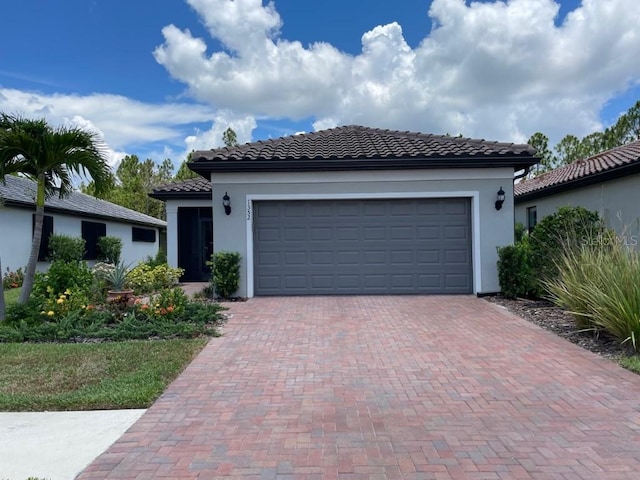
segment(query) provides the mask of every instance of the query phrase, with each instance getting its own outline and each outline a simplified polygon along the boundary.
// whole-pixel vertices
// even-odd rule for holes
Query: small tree
[[[53,129],[44,119],[36,120],[25,119],[0,113],[0,180],[8,173],[19,173],[36,182],[37,188],[35,203],[35,219],[31,250],[26,268],[24,281],[19,300],[21,304],[27,303],[32,291],[43,227],[45,198],[55,195],[62,199],[74,190],[73,175],[79,175],[93,180],[96,193],[103,191],[109,177],[110,169],[106,158],[104,145],[97,134],[77,128],[60,127]]]
[[[223,142],[226,147],[231,147],[238,146],[237,136],[235,131],[230,127],[228,127],[223,133],[222,138]]]

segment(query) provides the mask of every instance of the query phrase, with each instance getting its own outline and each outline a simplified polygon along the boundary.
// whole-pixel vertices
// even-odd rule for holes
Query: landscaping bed
[[[601,356],[615,361],[632,353],[629,348],[621,344],[619,340],[607,335],[603,332],[597,333],[581,330],[576,326],[573,315],[545,300],[518,299],[510,299],[499,295],[484,297],[488,301],[500,305],[516,315],[541,327],[577,345]]]

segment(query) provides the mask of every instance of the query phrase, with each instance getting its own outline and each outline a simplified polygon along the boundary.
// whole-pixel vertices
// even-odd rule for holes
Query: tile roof
[[[212,189],[210,181],[202,177],[196,177],[188,180],[173,182],[156,187],[150,195],[152,198],[165,199],[178,196],[182,198],[210,198],[211,196]]]
[[[259,159],[350,158],[361,158],[380,157],[384,158],[469,156],[486,155],[515,155],[527,152],[534,155],[535,151],[531,146],[464,138],[409,132],[403,132],[356,126],[345,126],[321,131],[249,143],[235,147],[228,147],[212,150],[194,152],[193,158],[210,160]]]
[[[151,226],[165,227],[167,222],[133,210],[78,192],[73,192],[68,196],[62,199],[54,196],[45,201],[45,210],[50,209],[60,211],[78,216],[95,217]],[[7,175],[4,183],[0,180],[0,195],[7,205],[18,205],[31,206],[35,205],[36,183],[25,178]]]
[[[586,159],[578,160],[568,165],[560,167],[531,179],[514,184],[514,192],[516,197],[528,196],[536,194],[543,195],[547,191],[552,189],[554,191],[574,185],[578,186],[588,180],[593,181],[605,174],[610,174],[627,172],[629,167],[640,167],[640,140],[639,140],[600,153]]]
[[[532,164],[537,162],[534,149],[527,145],[427,134],[417,132],[385,130],[351,125],[315,132],[249,143],[242,145],[211,150],[197,151],[193,153],[193,169],[201,173],[209,170],[204,164],[212,165],[232,161],[247,163],[254,162],[254,166],[264,161],[281,163],[286,160],[289,166],[307,161],[317,161],[315,165],[339,165],[343,162],[358,160],[349,164],[355,168],[367,164],[373,167],[375,160],[412,160],[415,164],[417,160],[426,160],[421,166],[426,167],[430,165],[430,160],[447,160],[448,164],[443,162],[437,166],[455,166],[456,162],[465,159],[471,159],[475,166],[486,166],[481,163],[490,159],[511,159],[518,158],[518,162]],[[393,167],[387,164],[387,168]]]

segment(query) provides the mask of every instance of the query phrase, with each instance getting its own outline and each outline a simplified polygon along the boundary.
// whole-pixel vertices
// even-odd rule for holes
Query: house
[[[625,238],[621,239],[630,244],[637,243],[640,218],[640,140],[638,140],[572,163],[531,179],[517,183],[514,188],[515,192],[515,220],[531,230],[541,218],[553,213],[561,206],[581,206],[589,210],[598,212],[608,225]]]
[[[264,295],[466,293],[499,292],[496,247],[513,243],[513,173],[538,162],[531,146],[353,126],[344,127],[207,151],[194,152],[190,168],[211,182],[191,181],[155,189],[153,196],[168,202],[168,252],[171,265],[185,266],[180,263],[190,252],[239,251],[242,257],[240,296]],[[208,228],[213,223],[212,247]]]
[[[85,238],[86,260],[95,260],[97,256],[97,239],[103,235],[118,237],[123,241],[122,261],[128,264],[143,260],[148,256],[156,256],[160,245],[160,238],[166,228],[166,222],[79,192],[74,192],[63,200],[55,196],[46,200],[43,227],[43,240],[40,248],[38,269],[46,269],[47,241],[52,233]],[[3,204],[0,208],[0,253],[3,267],[12,271],[26,266],[30,252],[35,210],[36,183],[28,179],[14,176],[6,176],[4,183],[0,182],[0,196],[3,200]]]

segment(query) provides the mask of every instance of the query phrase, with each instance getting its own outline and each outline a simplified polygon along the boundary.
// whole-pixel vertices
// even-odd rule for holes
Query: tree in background
[[[121,161],[115,173],[110,176],[108,190],[100,197],[105,200],[130,209],[161,219],[166,219],[164,202],[150,198],[149,194],[155,186],[171,181],[173,177],[173,165],[170,159],[165,159],[161,164],[157,164],[151,159],[141,160],[135,155],[127,155]],[[86,185],[81,185],[80,189],[85,193],[96,196],[94,184],[90,183]]]
[[[192,159],[193,151],[188,154],[186,159],[181,164],[175,176],[174,175],[174,180],[178,181],[182,181],[197,177],[199,175],[193,171],[189,168],[188,164]]]
[[[555,158],[548,146],[549,139],[541,132],[537,132],[531,136],[527,143],[536,149],[536,155],[540,158],[540,162],[534,167],[529,176],[536,176],[551,170],[554,168]]]
[[[548,149],[548,139],[544,134],[537,132],[527,142],[537,150],[537,156],[541,158],[539,166],[531,171],[529,177],[533,177],[562,166],[567,165],[577,160],[591,157],[605,151],[640,139],[640,100],[624,114],[621,115],[615,124],[600,132],[594,132],[580,139],[570,133],[562,138],[554,148],[555,154]]]
[[[193,149],[188,155],[186,159],[181,163],[179,168],[175,176],[174,175],[174,180],[178,181],[182,181],[198,177],[198,174],[194,172],[189,168],[188,163],[192,161]],[[222,138],[223,142],[226,147],[231,147],[238,146],[237,135],[235,131],[229,126],[223,133]]]
[[[73,175],[79,175],[92,179],[95,191],[100,194],[106,187],[109,176],[109,168],[102,143],[95,133],[85,131],[79,128],[59,127],[54,129],[43,119],[35,120],[1,114],[0,121],[0,178],[11,170],[36,182],[37,188],[35,203],[36,207],[34,227],[30,256],[26,268],[19,303],[25,303],[29,298],[32,290],[42,233],[45,199],[55,195],[62,199],[74,190]]]
[[[226,147],[234,147],[239,145],[236,132],[230,127],[229,127],[223,132],[222,139],[225,146]]]

